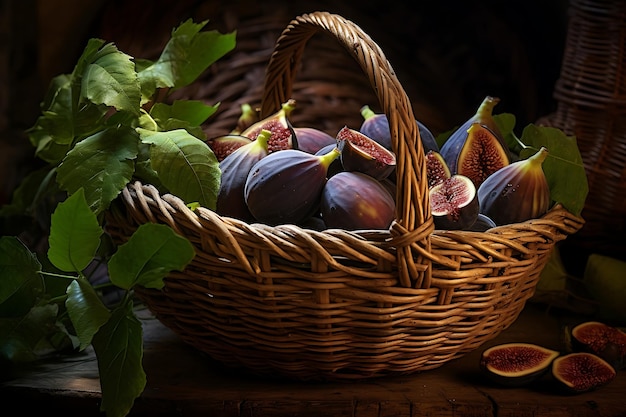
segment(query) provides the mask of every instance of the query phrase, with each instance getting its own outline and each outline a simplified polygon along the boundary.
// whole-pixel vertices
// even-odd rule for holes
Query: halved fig
[[[593,321],[588,321],[580,324],[574,327],[571,332],[573,349],[595,354],[605,360],[616,369],[623,369],[626,365],[626,333],[614,327],[601,322]]]
[[[275,113],[251,125],[241,132],[241,136],[244,136],[254,140],[263,129],[272,132],[268,145],[269,154],[278,150],[293,149],[297,149],[297,144],[293,128],[289,119],[290,114],[296,108],[296,101],[290,98],[287,102],[283,103],[280,109]]]
[[[209,139],[207,142],[208,145],[214,153],[218,162],[220,162],[233,152],[244,145],[249,144],[252,140],[244,136],[237,134],[230,133],[228,134]]]
[[[590,353],[582,352],[575,352],[557,358],[553,361],[552,368],[552,373],[555,378],[567,392],[580,393],[590,391],[600,387],[608,383],[616,377],[616,371],[612,366],[600,357]]]
[[[396,158],[395,154],[377,142],[357,130],[351,129],[345,126],[338,133],[336,137],[341,151],[340,157],[344,170],[362,172],[378,180],[381,180],[388,177],[396,168]]]
[[[480,368],[491,380],[499,384],[507,386],[522,386],[536,380],[545,374],[549,370],[553,360],[559,356],[559,352],[538,345],[527,343],[508,343],[494,346],[483,351],[480,360]]]
[[[436,228],[444,230],[460,230],[468,228],[474,224],[479,214],[479,206],[476,189],[472,181],[467,177],[458,174],[450,177],[429,189],[431,212]]]
[[[446,179],[451,177],[451,173],[448,166],[444,159],[439,152],[431,150],[425,154],[427,173],[428,187],[431,188],[436,185],[442,182]]]
[[[458,127],[441,146],[440,152],[446,161],[452,174],[460,174],[465,175],[474,180],[476,187],[479,187],[480,183],[499,167],[506,165],[511,161],[510,152],[493,116],[494,107],[501,101],[498,97],[486,96],[482,101],[474,114]]]

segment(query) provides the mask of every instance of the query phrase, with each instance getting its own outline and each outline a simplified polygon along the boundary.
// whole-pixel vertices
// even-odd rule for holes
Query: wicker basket
[[[263,116],[273,113],[291,94],[299,59],[312,35],[322,32],[339,44],[359,63],[391,124],[394,149],[398,157],[397,178],[397,216],[389,230],[346,231],[340,230],[313,231],[292,225],[270,226],[246,223],[221,216],[203,207],[192,212],[177,196],[160,194],[151,184],[131,183],[107,215],[108,231],[117,242],[124,242],[139,225],[148,222],[165,223],[195,244],[197,255],[185,271],[170,274],[163,290],[137,289],[137,295],[147,304],[156,317],[188,343],[229,367],[244,368],[256,374],[306,380],[349,380],[411,373],[432,369],[479,347],[513,323],[531,295],[555,244],[581,228],[584,220],[557,206],[540,219],[499,227],[484,233],[434,230],[425,178],[425,160],[410,103],[391,66],[376,43],[355,24],[334,13],[318,12],[297,16],[279,37],[267,68],[261,108]]]
[[[567,242],[566,249],[575,251],[567,256],[568,260],[579,262],[577,270],[584,267],[588,254],[599,253],[626,260],[626,23],[626,1],[588,0],[571,0],[566,45],[560,76],[555,87],[554,96],[557,101],[557,108],[555,112],[539,120],[538,124],[549,125],[559,128],[568,134],[576,136],[586,170],[589,184],[589,194],[582,216],[586,219],[585,227],[572,239]]]

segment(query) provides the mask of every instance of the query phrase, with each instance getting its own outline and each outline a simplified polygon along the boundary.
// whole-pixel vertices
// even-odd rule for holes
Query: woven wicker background
[[[564,34],[565,15],[559,2],[542,6],[543,12],[537,15],[531,3],[519,2],[514,10],[494,1],[473,2],[470,6],[461,1],[453,8],[433,2],[425,2],[416,10],[401,2],[389,2],[382,9],[379,2],[366,0],[353,4],[326,0],[285,2],[270,0],[263,2],[240,0],[228,2],[185,0],[175,2],[155,0],[147,8],[145,2],[107,2],[96,35],[116,42],[121,49],[133,55],[146,57],[157,55],[172,28],[186,17],[209,20],[208,27],[238,32],[238,46],[230,57],[219,62],[194,88],[185,90],[189,97],[224,102],[225,111],[235,112],[228,103],[258,97],[261,75],[274,42],[282,29],[293,16],[317,10],[324,10],[339,14],[359,24],[384,49],[413,104],[415,115],[437,134],[454,127],[471,114],[487,93],[503,97],[499,111],[508,111],[516,114],[521,123],[532,121],[551,110],[550,92],[557,76]],[[345,72],[355,72],[355,77],[361,77],[353,63],[332,44],[321,43],[320,50],[316,47],[308,47],[304,61],[299,76],[303,84],[294,88],[304,94],[312,89],[314,95],[329,96],[322,104],[332,106],[318,111],[307,107],[293,117],[298,121],[318,120],[322,118],[341,119],[343,115],[348,116],[347,122],[360,122],[359,118],[351,119],[354,109],[342,107],[345,95],[369,98],[371,94],[361,78],[352,85],[332,81],[346,77]],[[224,120],[234,114],[220,114],[209,132],[222,131],[228,127]],[[534,22],[542,26],[541,34],[526,30],[525,23],[531,17]],[[148,37],[145,28],[151,28]]]
[[[541,119],[539,123],[555,126],[576,137],[587,172],[590,190],[585,208],[582,215],[587,222],[581,231],[562,245],[570,255],[568,259],[578,271],[583,268],[589,253],[600,253],[626,260],[626,1],[588,0],[571,0],[566,46],[560,76],[553,92],[558,104],[556,111]]]

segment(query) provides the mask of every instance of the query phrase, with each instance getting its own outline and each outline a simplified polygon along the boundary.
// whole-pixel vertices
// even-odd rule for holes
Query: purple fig
[[[429,189],[431,211],[436,228],[444,230],[461,230],[469,228],[474,224],[478,217],[479,211],[479,207],[476,189],[472,181],[467,177],[456,174]]]
[[[323,190],[320,208],[324,222],[328,228],[338,228],[346,230],[361,230],[388,229],[395,217],[395,202],[392,196],[385,186],[371,176],[358,172],[349,172],[343,171],[329,178]]]
[[[361,108],[361,113],[363,121],[359,131],[378,142],[390,150],[392,150],[390,127],[387,116],[383,113],[376,113],[368,106],[366,105]],[[430,150],[439,151],[439,147],[433,134],[422,122],[416,120],[424,153],[426,153]]]
[[[335,145],[337,141],[336,138],[321,130],[310,127],[295,127],[294,131],[298,145],[298,149],[312,154],[316,153],[326,146]]]
[[[341,150],[341,160],[344,170],[361,172],[369,175],[378,180],[386,178],[395,170],[396,164],[396,159],[395,154],[374,140],[356,130],[346,127],[341,128],[337,135],[338,144]]]
[[[477,188],[490,175],[502,167],[509,164],[511,160],[508,148],[493,118],[493,109],[500,100],[495,97],[487,96],[481,103],[475,114],[454,131],[441,147],[440,152],[448,165],[452,175],[459,174],[469,177]]]
[[[255,140],[239,148],[230,154],[220,162],[221,177],[221,181],[216,203],[216,212],[221,215],[236,218],[248,222],[254,219],[247,206],[244,196],[244,187],[248,174],[256,162],[268,155],[267,143],[272,133],[266,130],[262,130]]]
[[[478,188],[478,198],[481,212],[489,217],[498,225],[517,223],[539,217],[546,213],[551,203],[550,189],[541,165],[548,155],[548,150],[543,146],[537,153],[527,159],[514,162],[500,169],[488,177]]]
[[[292,149],[277,151],[269,154],[254,165],[248,174],[244,189],[244,197],[250,211],[257,221],[270,225],[287,224],[299,224],[315,213],[319,208],[322,191],[327,180],[327,170],[331,163],[340,156],[340,151],[335,147],[325,155],[313,155],[303,151]]]

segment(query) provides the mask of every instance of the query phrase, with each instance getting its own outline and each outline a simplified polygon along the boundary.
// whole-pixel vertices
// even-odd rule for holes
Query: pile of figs
[[[538,380],[547,374],[551,374],[552,380],[561,391],[570,394],[582,393],[594,390],[611,382],[616,377],[617,372],[626,368],[626,333],[616,327],[597,321],[586,321],[567,330],[566,340],[570,341],[564,353],[531,343],[508,343],[493,346],[483,351],[480,358],[480,368],[489,379],[500,385],[508,387],[516,387],[528,385]]]
[[[395,185],[391,179],[396,167],[396,156],[390,149],[391,141],[387,138],[387,146],[356,129],[345,126],[335,136],[311,127],[294,127],[288,118],[295,107],[295,100],[287,100],[275,114],[258,121],[251,114],[248,106],[243,107],[237,128],[228,134],[208,141],[219,162],[222,175],[215,209],[218,214],[249,222],[258,222],[270,225],[294,224],[320,230],[331,228],[354,230],[388,229],[395,217]]]
[[[216,208],[218,214],[249,222],[258,222],[270,225],[293,224],[321,230],[332,228],[351,230],[388,229],[395,217],[395,190],[396,156],[392,149],[390,127],[386,114],[376,113],[365,104],[360,111],[364,121],[357,129],[345,126],[333,135],[309,126],[293,126],[289,117],[296,107],[296,102],[291,98],[274,114],[262,120],[249,105],[243,106],[237,126],[230,133],[207,141],[220,163],[222,175]],[[494,121],[492,112],[499,99],[487,96],[480,105],[475,114],[454,131],[440,147],[431,131],[422,123],[415,119],[425,154],[431,211],[437,229],[484,231],[495,226],[520,222],[542,216],[551,204],[550,191],[541,165],[549,152],[544,148],[528,159],[515,161]]]

